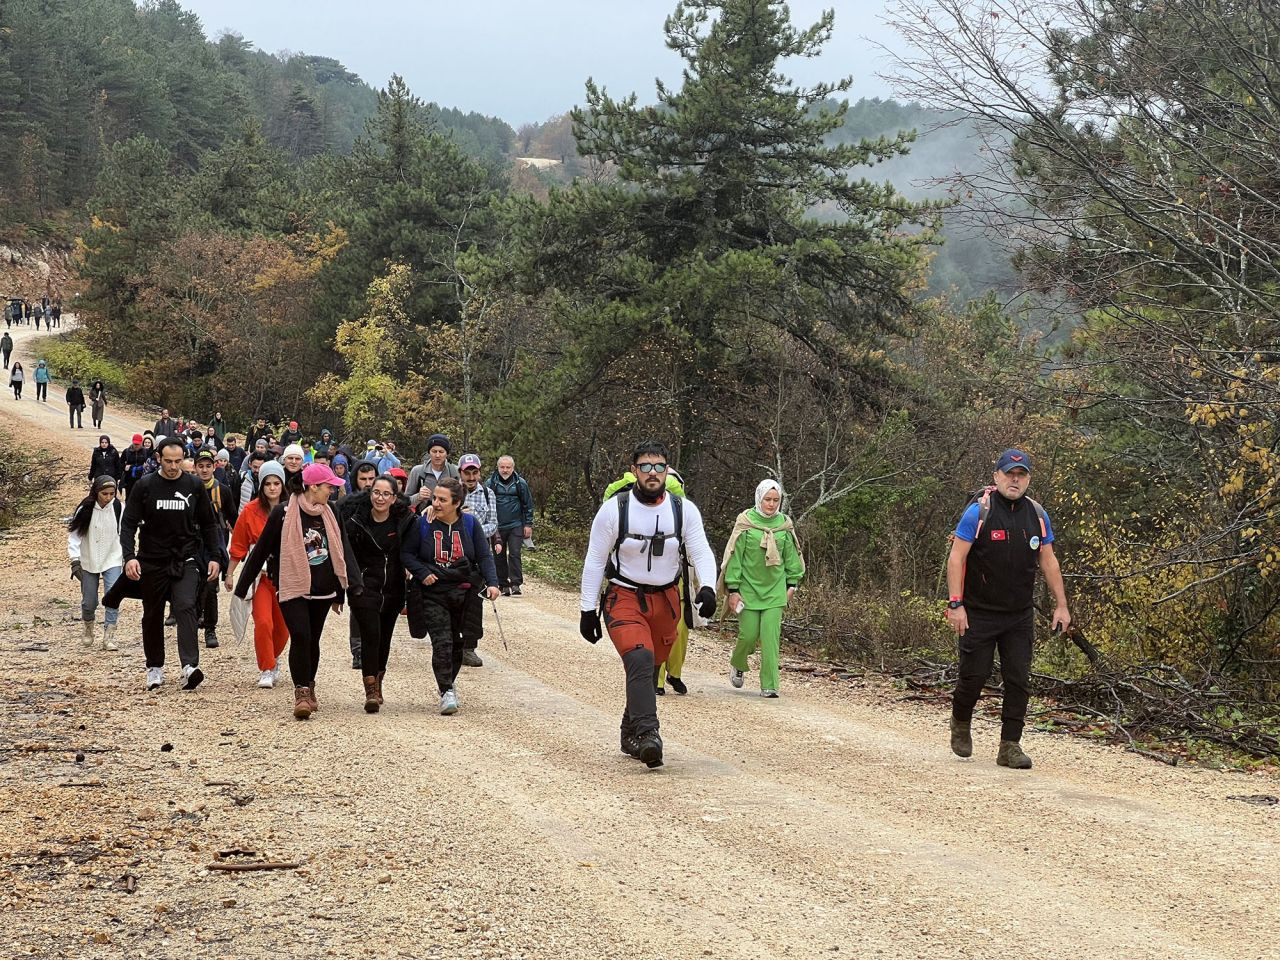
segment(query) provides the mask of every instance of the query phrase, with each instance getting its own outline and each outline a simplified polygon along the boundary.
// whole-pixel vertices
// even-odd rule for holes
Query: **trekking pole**
[[[509,652],[509,648],[496,603],[496,601],[490,599],[490,603],[493,610],[495,621],[498,628],[500,637],[505,651]]]

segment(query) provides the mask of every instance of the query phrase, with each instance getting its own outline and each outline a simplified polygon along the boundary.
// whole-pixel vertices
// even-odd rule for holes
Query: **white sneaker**
[[[147,669],[146,681],[147,683],[147,690],[154,690],[159,688],[164,682],[164,675],[162,667],[153,667]]]
[[[182,689],[186,691],[194,691],[204,679],[204,674],[198,666],[188,665],[184,665],[182,669],[183,683]]]
[[[96,629],[94,620],[83,621],[83,645],[87,647],[92,646],[94,642]]]
[[[269,689],[273,688],[275,681],[274,670],[262,670],[257,684],[258,688]]]
[[[776,699],[779,695],[777,690],[767,689],[762,689],[760,692],[761,697],[766,698]]]
[[[447,716],[455,714],[459,708],[459,703],[457,695],[455,691],[451,689],[442,695],[440,707],[440,713]]]
[[[281,668],[278,662],[277,664],[270,672],[273,685],[280,680]]]
[[[732,667],[731,668],[729,676],[731,684],[734,688],[743,688],[745,672]]]
[[[114,651],[118,650],[118,645],[114,642],[115,624],[104,624],[102,647],[103,651]]]

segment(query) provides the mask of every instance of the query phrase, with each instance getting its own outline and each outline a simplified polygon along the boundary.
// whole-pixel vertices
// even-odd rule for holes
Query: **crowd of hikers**
[[[16,325],[33,325],[38,332],[42,320],[47,330],[60,328],[63,309],[61,297],[46,295],[34,301],[17,297],[5,298],[4,319],[6,330]]]
[[[100,593],[105,612],[100,644],[114,651],[121,601],[139,599],[147,690],[164,685],[165,626],[175,626],[183,690],[201,685],[200,646],[218,647],[220,589],[242,634],[252,622],[259,688],[277,686],[286,652],[294,718],[309,719],[319,707],[316,679],[325,622],[346,611],[353,668],[360,671],[364,710],[376,714],[383,705],[390,647],[402,617],[411,637],[430,640],[441,715],[459,711],[458,677],[463,667],[480,667],[486,603],[523,594],[522,548],[532,542],[533,494],[510,456],[501,456],[486,479],[479,455],[465,452],[453,462],[453,445],[443,433],[430,436],[423,459],[406,470],[393,441],[340,442],[327,428],[305,437],[296,419],[276,428],[261,417],[243,434],[229,432],[220,412],[199,426],[162,411],[152,430],[133,435],[122,451],[104,433],[90,456],[87,495],[69,520],[68,555],[81,587],[85,646],[99,641],[95,620]],[[634,447],[626,472],[606,489],[592,524],[581,580],[579,633],[593,645],[607,633],[623,664],[625,703],[620,726],[621,751],[653,768],[664,764],[656,701],[668,689],[686,695],[682,672],[690,627],[721,612],[738,622],[738,639],[729,656],[728,681],[741,689],[755,651],[760,650],[759,694],[777,699],[783,616],[806,572],[794,525],[783,511],[784,489],[773,479],[758,483],[753,505],[738,515],[718,563],[696,506],[662,442],[648,441]],[[955,530],[948,568],[948,620],[959,638],[960,674],[951,712],[951,747],[958,756],[971,756],[970,721],[998,649],[1005,683],[998,764],[1024,770],[1032,764],[1021,748],[1033,627],[1032,591],[1041,572],[1055,598],[1054,628],[1068,628],[1070,619],[1047,512],[1026,494],[1032,463],[1023,451],[1001,453],[990,485],[974,497]]]

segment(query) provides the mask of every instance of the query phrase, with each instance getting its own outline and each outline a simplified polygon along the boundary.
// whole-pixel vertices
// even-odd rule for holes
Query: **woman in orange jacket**
[[[285,471],[277,461],[267,461],[261,466],[258,478],[258,493],[241,511],[233,532],[229,551],[230,561],[224,581],[225,589],[233,590],[235,572],[259,538],[271,512],[284,496]],[[276,587],[265,572],[257,580],[252,599],[252,613],[254,625],[254,644],[258,666],[261,672],[257,687],[269,689],[273,687],[280,673],[279,659],[289,639],[287,628],[278,602]]]

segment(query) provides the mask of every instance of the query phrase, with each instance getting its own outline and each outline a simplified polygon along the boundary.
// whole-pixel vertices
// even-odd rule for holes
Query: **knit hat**
[[[427,451],[436,446],[442,446],[447,454],[451,452],[451,445],[448,437],[439,433],[437,433],[428,438],[427,445]]]
[[[227,450],[223,449],[217,452],[216,459],[223,462],[230,462],[230,454]]]
[[[300,457],[305,457],[305,453],[301,445],[294,443],[285,447],[281,456],[286,457],[293,455],[296,455]]]
[[[281,481],[282,485],[286,483],[286,478],[284,469],[282,465],[275,461],[265,461],[259,469],[258,478],[258,483],[259,489],[268,477],[274,476]]]

